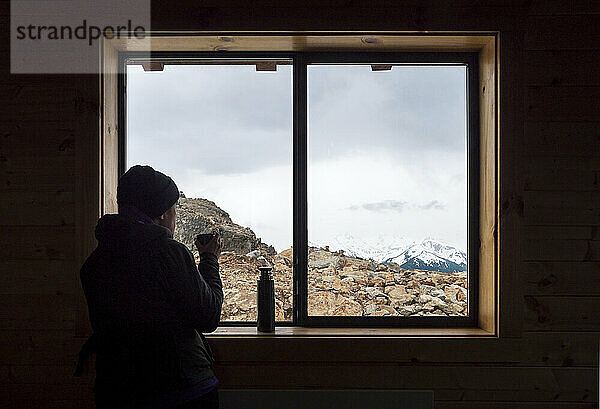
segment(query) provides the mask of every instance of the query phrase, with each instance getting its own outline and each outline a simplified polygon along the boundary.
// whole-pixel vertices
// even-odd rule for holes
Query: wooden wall
[[[265,30],[346,29],[369,30],[500,30],[501,128],[503,168],[501,176],[501,221],[510,240],[502,243],[501,296],[518,298],[515,310],[501,312],[501,342],[462,340],[398,340],[396,352],[386,356],[378,351],[390,351],[389,341],[286,340],[254,345],[258,357],[236,356],[235,340],[220,342],[216,349],[227,361],[217,368],[223,386],[395,388],[434,389],[437,408],[548,408],[575,409],[598,407],[598,355],[600,336],[600,46],[600,2],[590,1],[387,1],[324,1],[309,7],[274,1],[250,9],[244,2],[192,2],[187,6],[155,0],[152,7],[153,29]],[[98,77],[91,75],[10,75],[7,28],[0,41],[1,60],[0,179],[0,406],[20,408],[75,408],[91,406],[92,375],[79,379],[71,377],[79,346],[89,330],[77,269],[85,254],[78,254],[79,242],[93,243],[89,204],[97,201],[94,179],[99,171],[88,164],[98,153]],[[9,24],[9,2],[1,2],[0,22],[5,29]],[[368,351],[369,359],[354,360],[356,350]],[[289,363],[272,357],[287,357]]]

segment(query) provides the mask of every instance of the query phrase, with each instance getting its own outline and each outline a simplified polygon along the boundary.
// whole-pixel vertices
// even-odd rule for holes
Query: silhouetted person
[[[201,257],[197,266],[192,254],[185,245],[173,239],[176,217],[175,206],[180,193],[172,179],[148,166],[134,166],[120,178],[117,193],[119,214],[107,214],[100,218],[95,229],[98,246],[82,266],[80,274],[94,334],[82,349],[76,373],[81,373],[82,364],[92,352],[96,352],[96,377],[94,389],[97,408],[218,408],[217,380],[211,368],[214,358],[202,333],[215,331],[219,323],[223,299],[218,260],[222,244],[217,234],[206,246],[195,242]]]

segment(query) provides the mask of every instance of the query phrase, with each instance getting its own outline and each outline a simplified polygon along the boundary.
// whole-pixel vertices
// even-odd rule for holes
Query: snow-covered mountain
[[[432,271],[438,271],[450,273],[454,271],[465,271],[467,267],[467,256],[465,252],[434,239],[426,239],[420,243],[409,240],[401,236],[389,236],[381,235],[373,239],[357,238],[351,235],[347,234],[331,238],[327,244],[310,242],[311,246],[325,247],[327,245],[331,251],[343,250],[345,255],[365,259],[384,264],[393,262],[406,269],[418,269]]]
[[[345,255],[374,261],[378,263],[382,263],[386,260],[399,254],[415,243],[401,236],[393,236],[380,234],[376,237],[370,238],[358,237],[348,234],[344,234],[332,238],[323,242],[310,242],[309,245],[319,247],[323,247],[328,246],[331,251],[343,250]]]
[[[467,268],[467,254],[463,251],[451,246],[432,239],[426,239],[421,243],[412,245],[397,256],[385,260],[384,264],[391,262],[395,263],[406,269],[418,269],[450,273],[454,271],[465,271]]]

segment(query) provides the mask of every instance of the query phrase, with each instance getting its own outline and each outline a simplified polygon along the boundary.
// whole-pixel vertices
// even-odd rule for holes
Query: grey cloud
[[[423,205],[418,205],[417,207],[422,210],[429,210],[433,209],[437,210],[441,210],[445,209],[446,205],[442,203],[437,200],[434,200],[430,202]]]
[[[311,158],[325,160],[329,157],[348,151],[369,147],[382,148],[399,158],[414,160],[431,151],[454,152],[465,150],[465,96],[464,69],[460,67],[394,67],[392,71],[374,73],[367,67],[346,67],[322,66],[309,70],[309,130]]]
[[[133,69],[137,74],[129,76],[128,83],[128,163],[151,162],[165,167],[176,162],[179,168],[194,168],[209,174],[227,174],[251,172],[265,167],[288,164],[292,162],[292,75],[290,66],[281,67],[276,73],[256,73],[252,67],[242,72],[230,67],[213,67],[206,71],[195,66],[167,66],[164,72],[143,73],[140,67]],[[432,68],[396,67],[390,72],[372,73],[368,67],[363,70],[350,70],[319,66],[315,72],[311,66],[309,78],[309,151],[311,163],[333,159],[350,152],[362,151],[370,148],[383,150],[401,161],[415,163],[432,151],[464,152],[464,101],[462,96],[464,72],[458,67]]]
[[[128,163],[152,162],[163,168],[176,163],[179,168],[198,169],[207,174],[226,174],[251,172],[265,167],[287,164],[292,162],[292,102],[291,67],[282,67],[276,72],[255,72],[253,67],[229,67],[167,66],[162,73],[145,73],[134,67],[128,79],[128,130]]]
[[[390,200],[386,200],[378,202],[365,203],[348,207],[349,210],[365,210],[375,212],[391,211],[402,212],[408,208],[412,208],[422,210],[443,210],[447,206],[437,200],[432,201],[422,205],[414,204],[410,204],[406,201]]]
[[[387,211],[391,211],[402,212],[405,208],[408,203],[404,201],[390,200],[385,200],[385,201],[369,203],[364,203],[360,205],[352,205],[347,209],[354,210],[360,210],[362,209],[375,212]]]

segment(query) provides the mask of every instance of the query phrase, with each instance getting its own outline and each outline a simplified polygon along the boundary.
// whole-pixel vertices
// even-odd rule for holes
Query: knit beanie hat
[[[179,191],[172,178],[148,166],[135,165],[122,175],[119,180],[117,190],[117,204],[134,206],[145,214],[152,218],[156,218],[160,216],[176,203],[179,197]]]

